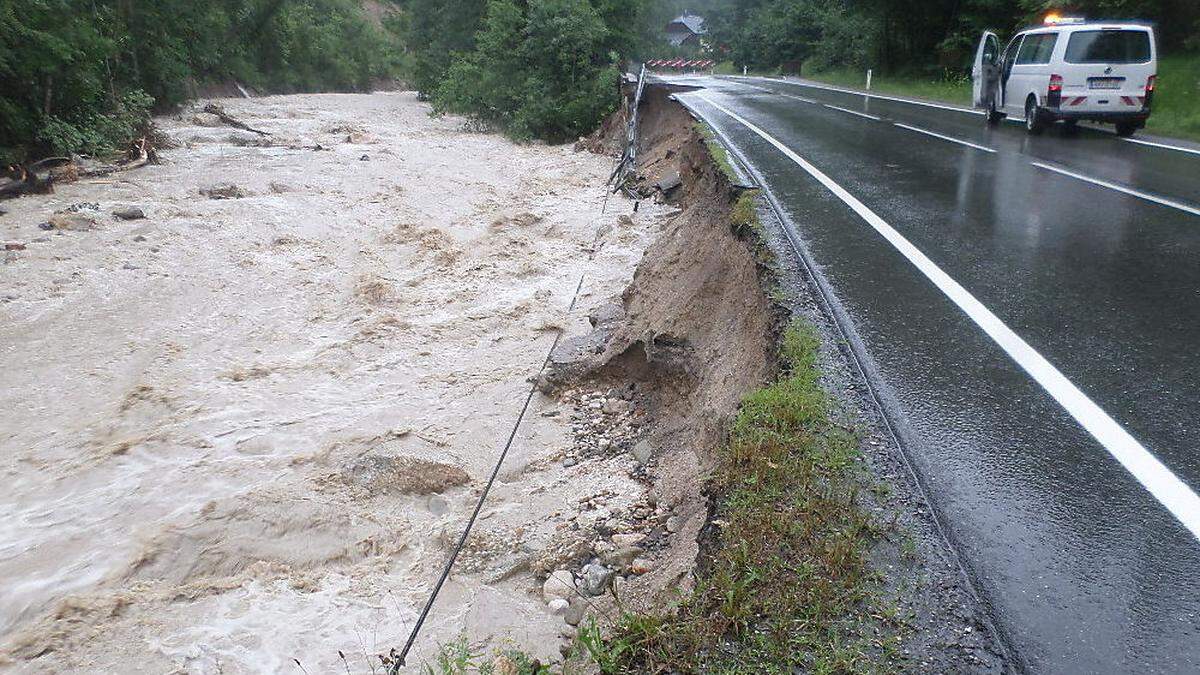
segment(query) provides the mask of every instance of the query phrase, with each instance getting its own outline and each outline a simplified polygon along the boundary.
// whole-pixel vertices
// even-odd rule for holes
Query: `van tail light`
[[[1061,99],[1063,87],[1063,79],[1061,75],[1056,74],[1052,74],[1050,78],[1047,97],[1047,105],[1050,107],[1059,107],[1061,103]]]
[[[1145,88],[1144,107],[1149,108],[1152,101],[1157,79],[1157,75],[1151,75],[1147,80]]]

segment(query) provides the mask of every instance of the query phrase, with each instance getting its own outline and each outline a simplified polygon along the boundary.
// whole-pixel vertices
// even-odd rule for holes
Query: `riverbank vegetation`
[[[429,93],[436,110],[466,115],[489,125],[494,125],[521,141],[537,137],[559,143],[588,133],[616,106],[620,56],[631,47],[629,34],[622,30],[624,16],[638,4],[632,1],[591,3],[587,0],[489,0],[471,51],[457,55]],[[627,5],[623,12],[615,5]]]
[[[660,38],[661,27],[653,17],[667,5],[641,0],[470,0],[445,6],[430,0],[410,0],[413,29],[410,36],[415,66],[414,83],[423,96],[433,100],[435,110],[465,115],[520,140],[539,138],[554,142],[570,140],[593,130],[618,103],[617,86],[621,64]]]
[[[269,92],[366,89],[375,80],[398,76],[406,59],[398,38],[404,24],[396,3],[375,3],[382,10],[373,18],[357,0],[163,0],[135,3],[130,0],[31,0],[0,3],[0,162],[11,162],[49,154],[101,154],[119,149],[153,110],[169,109],[213,84],[236,83]]]
[[[166,110],[209,89],[210,85],[240,85],[266,93],[363,90],[382,81],[399,78],[416,89],[440,111],[465,115],[517,138],[563,141],[588,133],[616,106],[619,65],[659,41],[672,3],[650,0],[214,0],[200,3],[182,0],[135,3],[130,0],[34,0],[0,5],[0,162],[22,161],[50,154],[98,154],[119,149],[131,136],[130,126],[145,123],[151,110]]]

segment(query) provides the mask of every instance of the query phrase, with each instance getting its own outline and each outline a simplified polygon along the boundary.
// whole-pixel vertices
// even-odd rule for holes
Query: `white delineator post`
[[[866,90],[870,91],[871,89],[873,70],[869,68],[866,72]]]

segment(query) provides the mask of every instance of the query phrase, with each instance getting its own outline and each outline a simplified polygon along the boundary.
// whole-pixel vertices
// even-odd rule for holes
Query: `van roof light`
[[[1045,16],[1044,23],[1048,25],[1083,24],[1085,21],[1084,17],[1065,17],[1053,12]]]

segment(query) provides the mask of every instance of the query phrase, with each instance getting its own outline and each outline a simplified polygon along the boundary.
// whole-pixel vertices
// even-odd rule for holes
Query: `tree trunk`
[[[42,111],[45,116],[49,116],[52,111],[53,85],[54,81],[53,75],[47,73],[44,78],[43,91],[43,109]]]

